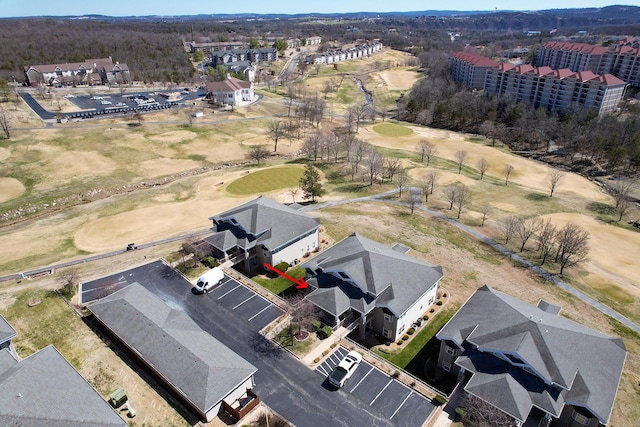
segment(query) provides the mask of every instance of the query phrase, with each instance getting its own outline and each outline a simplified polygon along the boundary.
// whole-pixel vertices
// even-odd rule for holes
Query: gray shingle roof
[[[277,202],[264,196],[260,197],[234,208],[208,218],[215,222],[235,220],[237,225],[244,233],[232,231],[240,243],[239,246],[244,247],[253,240],[251,236],[256,238],[258,242],[273,251],[305,234],[318,228],[320,222],[318,218],[314,218],[305,213]]]
[[[10,324],[0,315],[0,344],[10,340],[16,336],[16,332]]]
[[[323,288],[336,286],[330,273],[336,273],[342,277],[347,276],[344,281],[340,280],[340,289],[352,300],[351,305],[360,312],[370,304],[368,300],[362,300],[365,294],[375,299],[375,305],[386,306],[400,316],[443,277],[442,269],[415,258],[354,233],[321,253],[302,266],[315,272],[321,269],[324,274],[319,274],[311,284]],[[318,289],[306,297],[313,301],[322,289]],[[356,301],[361,301],[361,307],[354,305]]]
[[[465,341],[481,351],[514,354],[532,368],[543,379],[562,390],[566,403],[586,407],[605,424],[609,420],[626,356],[626,349],[621,339],[608,336],[555,314],[556,309],[545,304],[539,308],[485,286],[477,290],[436,336],[440,339],[451,339],[461,346]],[[485,374],[480,368],[475,368],[474,354],[465,351],[459,365],[481,374],[476,381],[481,381]],[[521,406],[519,413],[524,411],[522,407],[531,407],[522,396],[517,403]],[[510,406],[506,400],[495,406]],[[476,382],[475,378],[469,384],[472,388]],[[529,400],[535,404],[535,398],[530,395]],[[490,397],[486,394],[483,399],[490,401]],[[508,362],[502,361],[503,365],[512,366]]]
[[[138,283],[133,284],[93,304],[89,307],[96,317],[125,343],[142,357],[146,362],[178,391],[204,413],[209,410],[256,372],[256,368],[203,330],[186,314],[170,307],[151,292]]]
[[[6,426],[39,427],[66,427],[70,426],[87,427],[119,427],[128,425],[95,390],[83,378],[51,344],[21,361],[16,360],[7,349],[0,351],[0,425]]]

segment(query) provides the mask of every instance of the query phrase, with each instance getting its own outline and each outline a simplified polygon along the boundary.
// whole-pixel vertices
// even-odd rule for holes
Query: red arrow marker
[[[279,270],[272,266],[267,263],[263,263],[264,267],[271,271],[272,271],[284,277],[292,282],[296,284],[296,289],[305,289],[309,286],[308,285],[304,279],[305,278],[296,279]]]

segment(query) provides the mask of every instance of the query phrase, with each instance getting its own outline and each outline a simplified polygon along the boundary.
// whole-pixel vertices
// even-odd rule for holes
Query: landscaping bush
[[[423,318],[424,322],[425,321],[429,320],[429,316],[428,315],[424,315]]]
[[[324,325],[317,333],[318,338],[322,340],[327,338],[331,336],[332,334],[332,330],[330,326]]]
[[[410,328],[407,332],[408,335],[413,335],[415,332],[415,328]]]
[[[445,298],[447,297],[447,293],[443,293],[442,297]]]
[[[283,261],[275,265],[274,268],[282,272],[286,272],[289,268],[289,264],[287,262]]]
[[[213,268],[219,266],[219,264],[217,260],[212,256],[208,256],[202,260],[202,263],[206,266],[210,268]]]
[[[332,349],[336,347],[337,345],[337,343],[332,343],[334,344],[331,344],[330,348]]]
[[[434,404],[436,404],[438,406],[442,406],[442,405],[446,404],[446,400],[443,396],[438,394],[438,395],[435,396],[434,400]]]
[[[406,341],[410,338],[409,337],[408,335],[404,335],[402,338],[402,341]]]
[[[320,363],[318,362],[322,359],[319,357],[318,357],[314,359],[313,363],[315,364]]]
[[[431,308],[430,311],[430,313],[434,313],[435,309],[433,308]]]
[[[321,321],[317,320],[312,320],[311,324],[315,332],[319,332],[323,326]]]
[[[456,420],[460,420],[464,418],[466,414],[466,411],[461,407],[457,407],[456,406],[455,411]]]
[[[440,300],[436,302],[436,305],[440,306],[444,303]]]
[[[405,342],[401,340],[400,340],[396,343],[396,344],[400,346]]]

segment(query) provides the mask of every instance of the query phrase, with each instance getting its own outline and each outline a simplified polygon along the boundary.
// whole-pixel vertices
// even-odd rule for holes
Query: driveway
[[[173,308],[185,312],[204,330],[254,365],[258,370],[255,376],[255,391],[262,401],[298,427],[325,427],[418,426],[423,423],[408,422],[398,414],[390,419],[391,406],[399,406],[396,399],[386,407],[381,395],[373,406],[359,398],[357,394],[347,393],[326,388],[321,374],[311,370],[296,358],[258,333],[267,318],[261,317],[276,308],[268,308],[259,314],[267,302],[258,296],[253,296],[249,289],[228,278],[219,287],[205,295],[197,295],[192,292],[193,285],[159,260],[150,264],[86,284],[93,290],[100,281],[110,286],[120,288],[136,280]],[[404,389],[397,389],[404,399],[408,391]],[[390,397],[385,389],[384,400]],[[414,398],[408,397],[407,403]]]

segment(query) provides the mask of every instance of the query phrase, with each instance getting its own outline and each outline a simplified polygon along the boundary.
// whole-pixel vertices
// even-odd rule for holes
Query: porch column
[[[359,339],[363,340],[365,339],[366,331],[365,322],[366,324],[366,316],[360,316],[359,321]]]

